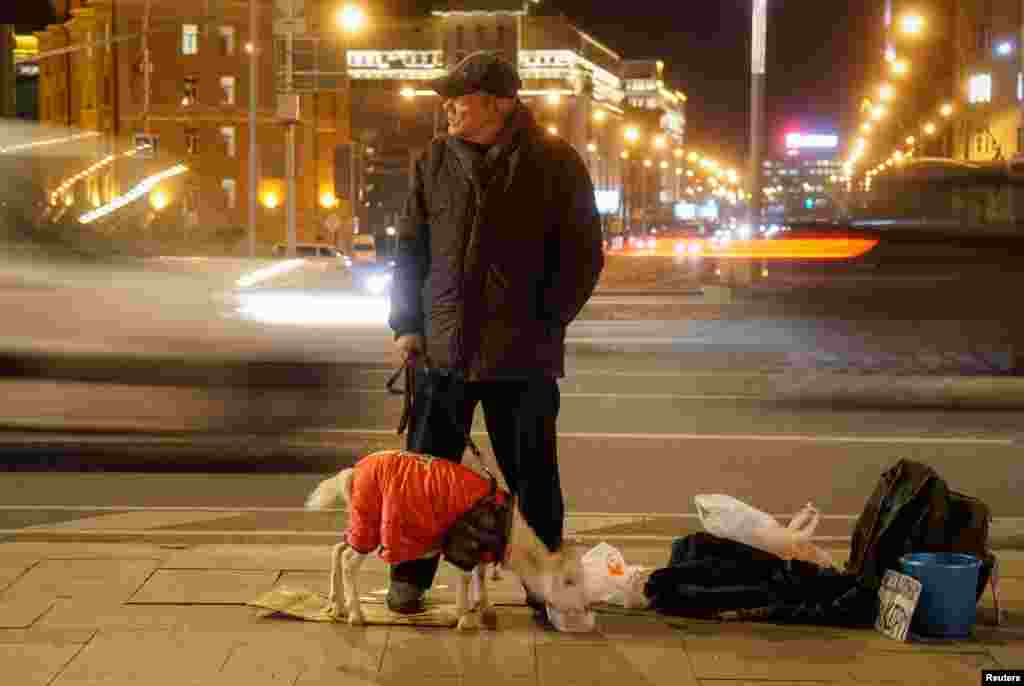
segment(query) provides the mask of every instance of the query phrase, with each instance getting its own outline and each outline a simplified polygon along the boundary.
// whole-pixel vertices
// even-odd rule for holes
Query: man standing
[[[432,368],[419,368],[406,449],[461,461],[476,404],[482,404],[486,426],[500,469],[527,522],[551,551],[562,544],[564,507],[557,462],[556,423],[560,401],[556,379],[564,376],[564,334],[593,292],[603,265],[602,236],[592,183],[581,157],[567,142],[544,131],[516,96],[522,83],[514,67],[494,53],[478,52],[467,57],[431,86],[443,99],[449,135],[437,137],[415,166],[410,194],[399,226],[390,319],[401,357],[425,354]],[[422,610],[422,597],[436,573],[438,557],[393,566],[387,604],[394,611],[410,613]],[[544,603],[528,593],[527,602],[540,613]]]

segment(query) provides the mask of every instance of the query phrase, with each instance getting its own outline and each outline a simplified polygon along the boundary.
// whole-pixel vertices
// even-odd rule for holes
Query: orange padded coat
[[[391,565],[419,558],[431,551],[440,551],[445,534],[455,521],[491,492],[491,482],[471,469],[445,459],[398,450],[388,450],[367,455],[356,464],[350,504],[350,521],[346,536],[347,543],[360,553],[369,554],[381,545],[380,557]],[[499,491],[499,497],[508,497],[504,492]]]

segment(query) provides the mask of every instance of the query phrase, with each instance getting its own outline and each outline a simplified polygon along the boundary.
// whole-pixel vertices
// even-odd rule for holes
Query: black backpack
[[[948,485],[930,466],[914,461],[902,459],[884,473],[856,523],[851,542],[850,558],[846,566],[846,573],[856,575],[860,585],[877,589],[887,569],[899,569],[899,557],[910,552],[946,552],[970,554],[982,560],[977,591],[979,600],[995,569],[997,561],[989,546],[990,510],[984,502],[949,489]]]

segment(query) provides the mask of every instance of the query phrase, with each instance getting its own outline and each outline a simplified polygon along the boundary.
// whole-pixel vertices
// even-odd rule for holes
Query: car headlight
[[[687,251],[687,246],[685,242],[677,242],[674,247],[675,253],[679,254],[683,254]]]
[[[649,238],[647,242],[647,248],[650,249],[654,249],[656,246],[656,239],[652,238]]]
[[[373,275],[367,279],[367,290],[374,294],[380,294],[386,291],[392,280],[392,275],[390,274]]]

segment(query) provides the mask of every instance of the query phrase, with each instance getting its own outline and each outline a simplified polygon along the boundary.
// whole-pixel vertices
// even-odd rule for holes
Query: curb
[[[802,375],[780,375],[775,378],[768,397],[779,402],[860,407],[906,409],[910,408],[976,410],[1024,410],[1024,377],[967,377],[881,376],[829,373]]]

